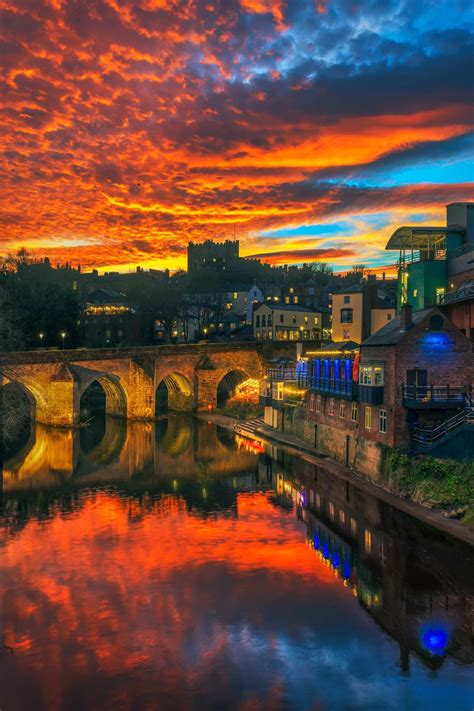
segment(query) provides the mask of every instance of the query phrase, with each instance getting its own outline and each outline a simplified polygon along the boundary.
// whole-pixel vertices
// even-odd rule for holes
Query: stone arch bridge
[[[92,383],[99,382],[105,392],[107,413],[132,420],[153,419],[158,413],[156,407],[158,387],[166,388],[169,409],[184,410],[202,410],[218,405],[218,389],[230,392],[238,383],[250,378],[259,378],[263,375],[267,358],[275,355],[268,344],[250,343],[178,345],[116,349],[80,349],[72,351],[36,351],[8,354],[4,359],[3,384],[17,383],[26,390],[32,402],[35,419],[44,424],[56,426],[75,426],[79,422],[81,397]]]

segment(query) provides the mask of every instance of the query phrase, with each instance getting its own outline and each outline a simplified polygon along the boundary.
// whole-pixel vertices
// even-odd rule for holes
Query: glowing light
[[[434,656],[441,656],[445,654],[447,644],[449,637],[447,630],[441,627],[426,626],[422,629],[421,638],[421,642],[424,649]]]

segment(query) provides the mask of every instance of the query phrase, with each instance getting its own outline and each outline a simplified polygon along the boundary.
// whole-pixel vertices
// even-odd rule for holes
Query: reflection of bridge
[[[37,424],[29,441],[21,451],[4,461],[3,480],[3,493],[8,496],[36,490],[53,490],[64,485],[119,484],[135,481],[152,482],[158,478],[176,478],[197,480],[201,477],[236,476],[255,469],[255,456],[242,450],[237,451],[234,436],[203,421],[184,415],[175,415],[157,423],[143,422],[125,422],[117,418],[108,418],[101,439],[91,448],[84,448],[82,439],[86,431],[68,428],[52,428]]]
[[[216,406],[219,396],[222,400],[243,380],[260,377],[264,369],[263,345],[254,343],[233,343],[166,346],[143,348],[81,350],[73,351],[37,351],[8,354],[4,360],[6,368],[3,380],[7,383],[17,383],[25,389],[32,403],[36,420],[48,425],[73,426],[79,422],[81,398],[91,385],[98,382],[105,392],[107,413],[133,419],[151,419],[160,414],[157,404],[157,391],[165,389],[169,409],[186,411],[206,409],[209,405]]]

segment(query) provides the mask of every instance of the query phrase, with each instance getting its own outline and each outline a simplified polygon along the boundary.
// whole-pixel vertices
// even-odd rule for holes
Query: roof
[[[328,343],[323,345],[317,349],[318,353],[333,352],[338,351],[338,352],[358,350],[360,345],[350,340],[348,341],[341,341]]]
[[[444,239],[448,233],[457,232],[465,232],[465,228],[457,225],[448,226],[424,226],[420,227],[412,226],[401,226],[392,234],[385,248],[387,250],[412,249],[416,250],[426,248],[438,240]]]
[[[330,310],[325,307],[309,307],[298,305],[285,304],[270,302],[263,302],[256,307],[255,311],[265,306],[266,307],[273,311],[282,311],[297,312],[314,313],[329,312]]]
[[[408,332],[404,330],[400,330],[400,314],[362,342],[361,346],[372,346],[395,345]],[[436,309],[430,308],[419,311],[412,311],[412,325],[414,326],[418,324],[430,313]]]

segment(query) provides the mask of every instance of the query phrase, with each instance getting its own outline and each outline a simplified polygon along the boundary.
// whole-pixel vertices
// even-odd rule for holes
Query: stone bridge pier
[[[259,378],[264,374],[265,362],[261,344],[251,343],[235,344],[209,344],[162,346],[150,348],[81,350],[60,352],[36,351],[8,355],[3,368],[3,387],[19,387],[26,391],[36,421],[51,426],[74,427],[80,423],[81,399],[93,383],[100,385],[105,395],[105,407],[107,414],[132,420],[152,420],[170,410],[188,411],[201,410],[220,405],[239,383],[249,378]]]

